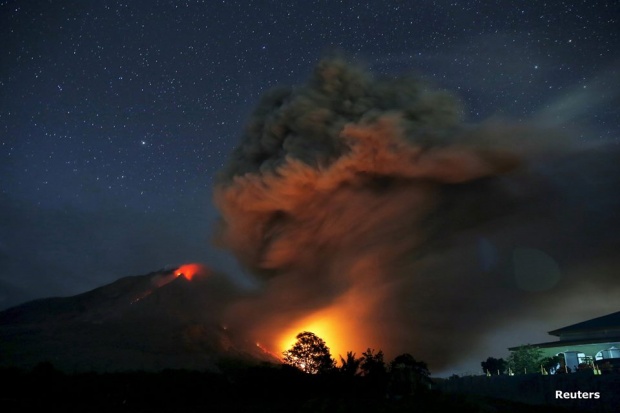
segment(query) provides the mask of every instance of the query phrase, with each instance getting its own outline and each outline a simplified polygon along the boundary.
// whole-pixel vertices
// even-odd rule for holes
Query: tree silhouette
[[[430,376],[430,372],[426,363],[422,361],[417,361],[410,353],[405,353],[398,356],[391,362],[390,367],[392,371],[399,368],[406,368],[410,370],[414,376],[422,381],[426,381]]]
[[[498,359],[492,357],[488,357],[486,361],[481,362],[481,366],[484,373],[488,373],[492,375],[503,374],[505,373],[507,365],[506,361],[502,358]]]
[[[428,389],[431,383],[430,376],[430,372],[426,363],[422,361],[417,361],[410,353],[405,353],[396,357],[390,364],[390,372],[389,393],[400,396],[410,396],[423,389]]]
[[[353,352],[349,351],[347,353],[347,357],[345,360],[341,355],[340,358],[342,366],[338,369],[344,375],[350,377],[357,376],[360,365],[364,358],[356,358]]]
[[[373,377],[381,377],[385,376],[387,372],[384,360],[384,356],[381,350],[375,354],[373,349],[368,348],[363,354],[362,362],[360,366],[364,376]]]
[[[301,370],[307,373],[313,374],[322,373],[332,370],[335,366],[335,361],[332,359],[329,348],[323,340],[311,332],[301,332],[296,337],[297,340],[291,349],[283,352],[284,362]]]

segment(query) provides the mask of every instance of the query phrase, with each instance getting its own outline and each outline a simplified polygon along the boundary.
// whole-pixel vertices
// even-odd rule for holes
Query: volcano
[[[172,269],[159,270],[145,275],[123,277],[112,283],[75,296],[37,299],[0,312],[0,366],[31,368],[41,362],[51,362],[56,368],[69,372],[97,371],[102,372],[135,370],[156,371],[167,369],[184,369],[218,371],[223,362],[280,362],[275,357],[264,351],[257,345],[221,324],[222,312],[228,302],[239,295],[238,289],[223,275],[212,272],[196,263]]]

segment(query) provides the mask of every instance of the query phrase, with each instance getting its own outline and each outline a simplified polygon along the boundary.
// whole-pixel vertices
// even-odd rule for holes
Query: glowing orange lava
[[[185,264],[179,267],[174,273],[176,277],[183,275],[187,280],[191,280],[195,276],[202,276],[208,274],[208,269],[204,265],[196,263],[192,263],[188,264]]]
[[[340,305],[321,310],[289,326],[283,333],[278,336],[276,345],[280,354],[284,351],[288,350],[295,344],[297,335],[301,332],[306,331],[311,332],[323,339],[329,348],[333,358],[339,363],[341,356],[346,359],[346,352],[351,351],[356,352],[358,356],[372,344],[364,343],[362,327],[353,319],[357,318],[351,314],[351,308],[346,306]]]

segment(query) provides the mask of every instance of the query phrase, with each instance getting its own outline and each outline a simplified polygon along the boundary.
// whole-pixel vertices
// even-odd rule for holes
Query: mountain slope
[[[221,275],[210,273],[189,277],[180,275],[177,271],[159,271],[147,275],[126,277],[104,286],[76,296],[35,300],[0,312],[0,366],[15,366],[29,368],[42,361],[50,361],[58,368],[69,372],[78,371],[160,370],[167,368],[180,368],[217,371],[219,363],[229,359],[251,361],[278,361],[255,345],[228,331],[220,322],[222,312],[227,302],[237,295],[235,288]]]

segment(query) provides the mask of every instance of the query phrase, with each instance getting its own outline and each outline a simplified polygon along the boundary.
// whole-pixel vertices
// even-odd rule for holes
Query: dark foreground
[[[308,375],[291,368],[279,366],[261,366],[232,368],[221,374],[180,370],[167,370],[155,373],[137,372],[66,374],[56,370],[51,364],[42,364],[30,371],[7,368],[0,369],[0,405],[3,412],[61,411],[66,412],[330,412],[422,412],[456,411],[460,413],[477,412],[527,412],[566,413],[570,410],[543,406],[535,407],[489,399],[446,394],[414,384],[403,391],[376,380],[338,375],[316,376]]]

